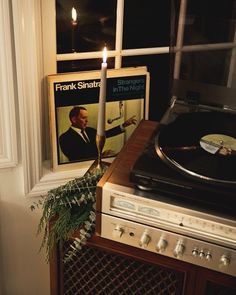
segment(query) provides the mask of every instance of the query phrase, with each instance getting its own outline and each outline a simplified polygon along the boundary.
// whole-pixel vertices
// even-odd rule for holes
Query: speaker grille
[[[63,283],[63,294],[66,295],[119,295],[131,295],[135,294],[146,295],[176,295],[181,293],[183,282],[183,274],[169,269],[152,264],[144,263],[129,257],[99,250],[95,248],[86,246],[83,249],[72,262],[65,264],[62,271]]]

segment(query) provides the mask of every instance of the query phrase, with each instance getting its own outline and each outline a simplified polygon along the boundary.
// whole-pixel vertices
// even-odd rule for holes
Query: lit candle
[[[105,136],[105,115],[106,95],[106,91],[107,71],[107,61],[106,63],[107,55],[107,49],[108,48],[104,47],[103,54],[103,61],[101,65],[101,71],[100,90],[99,97],[98,114],[97,131],[97,135],[101,136]]]
[[[77,24],[77,12],[75,8],[73,6],[72,11],[72,24],[75,25]]]
[[[72,29],[72,52],[75,52],[76,51],[75,44],[75,29],[78,23],[77,18],[77,12],[75,8],[73,6],[71,13],[72,21],[71,19]]]

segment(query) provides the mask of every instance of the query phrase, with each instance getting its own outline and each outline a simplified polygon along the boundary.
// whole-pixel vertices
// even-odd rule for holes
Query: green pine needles
[[[57,188],[51,190],[40,200],[31,206],[31,210],[41,207],[43,211],[38,227],[38,234],[43,232],[43,238],[40,249],[46,246],[47,262],[49,259],[50,252],[57,243],[62,243],[73,237],[74,240],[70,247],[69,251],[64,255],[64,262],[70,261],[82,247],[94,231],[95,227],[95,214],[96,192],[96,185],[104,173],[104,171],[99,171],[99,170],[93,173],[87,173],[83,176],[75,179]],[[79,238],[74,238],[73,233],[77,230],[79,230]]]

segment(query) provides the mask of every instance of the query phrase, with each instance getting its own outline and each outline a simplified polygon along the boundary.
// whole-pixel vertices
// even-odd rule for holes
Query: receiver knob
[[[195,257],[197,257],[199,253],[197,248],[194,248],[192,251],[192,255]]]
[[[224,254],[223,254],[220,259],[220,266],[224,266],[224,267],[229,265],[230,264],[230,260],[229,256],[228,256]]]
[[[209,252],[207,252],[206,256],[206,260],[209,261],[212,259],[212,254]]]
[[[164,252],[168,244],[167,240],[162,237],[161,237],[158,242],[156,246],[156,250],[161,253]]]
[[[202,249],[199,253],[199,255],[200,259],[201,259],[205,258],[205,254],[203,250]]]
[[[120,238],[124,232],[124,229],[119,225],[117,225],[113,230],[113,236],[116,238]]]
[[[151,238],[147,232],[145,231],[142,235],[140,239],[139,244],[141,247],[146,248],[151,239]]]
[[[173,255],[177,258],[183,257],[182,256],[184,252],[185,248],[185,247],[182,240],[179,240],[176,245],[174,250]]]

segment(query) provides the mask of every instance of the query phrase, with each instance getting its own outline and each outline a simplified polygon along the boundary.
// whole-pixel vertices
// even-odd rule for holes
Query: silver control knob
[[[146,248],[151,239],[151,238],[147,232],[145,231],[142,235],[140,239],[139,244],[141,247]]]
[[[177,258],[181,258],[183,255],[185,248],[185,247],[182,240],[179,240],[177,243],[173,252],[173,255]]]
[[[113,237],[118,238],[120,238],[124,232],[124,228],[123,228],[119,225],[117,225],[113,230]]]
[[[226,267],[227,266],[230,264],[230,257],[224,254],[223,254],[220,259],[220,266]]]
[[[209,261],[212,259],[212,254],[209,252],[207,252],[206,255],[206,260]]]
[[[201,259],[205,258],[205,254],[202,249],[199,253],[199,258]]]
[[[192,254],[194,257],[198,257],[198,255],[199,253],[197,248],[195,248],[192,250]]]
[[[161,237],[158,242],[156,246],[156,250],[161,253],[164,252],[168,244],[167,240],[163,237]]]

